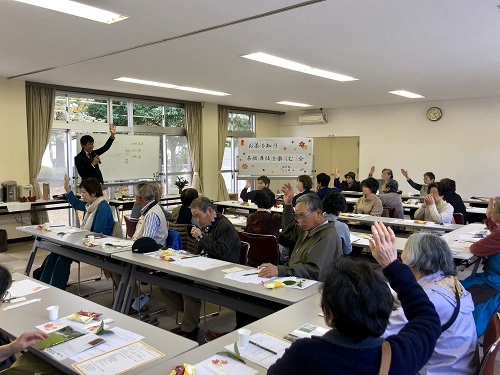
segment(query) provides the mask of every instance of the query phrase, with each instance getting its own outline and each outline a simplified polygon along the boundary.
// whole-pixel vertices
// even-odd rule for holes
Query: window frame
[[[237,152],[237,140],[241,138],[256,138],[256,113],[252,112],[242,111],[232,111],[230,110],[228,114],[228,132],[226,138],[226,143],[229,138],[231,139],[231,169],[221,169],[221,174],[227,173],[231,173],[231,186],[227,189],[232,193],[239,193],[239,189],[238,184],[239,179],[238,158],[239,156]],[[240,114],[247,115],[251,116],[252,127],[252,131],[238,131],[230,130],[229,128],[231,124],[230,117],[235,114]],[[251,188],[254,188],[253,184]]]

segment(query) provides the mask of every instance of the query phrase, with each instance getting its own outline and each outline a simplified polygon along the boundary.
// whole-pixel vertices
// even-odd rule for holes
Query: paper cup
[[[49,316],[49,320],[52,321],[57,320],[58,318],[58,314],[59,306],[54,306],[56,305],[47,307],[48,314]]]
[[[89,241],[92,242],[94,241],[95,237],[94,235],[89,235],[88,238]]]
[[[243,348],[245,348],[249,343],[251,332],[250,330],[245,328],[242,328],[238,330],[238,347]]]

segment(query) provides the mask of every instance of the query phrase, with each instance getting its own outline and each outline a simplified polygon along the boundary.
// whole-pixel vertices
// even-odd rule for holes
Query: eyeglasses
[[[306,217],[312,213],[310,212],[306,213],[308,214],[299,213],[295,213],[295,218],[301,220],[305,218]]]
[[[2,297],[1,299],[2,303],[6,303],[10,302],[12,298],[10,292],[8,291],[6,291]]]

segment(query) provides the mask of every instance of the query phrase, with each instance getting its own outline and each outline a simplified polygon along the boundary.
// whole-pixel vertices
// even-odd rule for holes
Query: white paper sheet
[[[90,333],[59,344],[49,348],[43,350],[46,353],[55,359],[61,361],[74,355],[82,352],[102,343],[105,338],[96,335],[92,333]]]
[[[259,270],[257,269],[245,269],[247,270],[242,270],[238,272],[230,273],[227,274],[223,277],[234,281],[245,283],[259,284],[270,280],[270,278],[258,277]]]
[[[250,360],[263,367],[268,369],[273,364],[284,354],[284,352],[291,344],[290,342],[266,332],[254,334],[250,337],[250,341],[268,349],[276,353],[274,354],[268,351],[250,343],[244,348],[238,347],[241,356],[246,359]],[[228,351],[234,352],[234,344],[230,344],[225,347]]]
[[[100,375],[104,374],[109,375],[118,375],[164,356],[164,354],[141,342],[136,342],[107,353],[73,364],[73,367],[82,374],[87,375]]]
[[[258,371],[253,369],[246,365],[236,360],[226,356],[220,355],[214,355],[214,356],[196,364],[196,375],[230,375],[234,374],[243,375],[253,375],[258,373]]]
[[[71,359],[77,362],[86,360],[127,345],[141,340],[145,337],[119,327],[115,327],[110,330],[115,333],[111,335],[107,334],[101,336],[105,339],[105,342],[93,348],[86,351],[73,356]]]
[[[13,282],[11,287],[9,291],[12,297],[13,298],[25,296],[38,292],[42,290],[48,289],[49,287],[41,284],[32,280],[26,279],[27,280],[15,281]]]
[[[193,257],[180,260],[173,262],[173,264],[177,265],[191,268],[203,271],[223,266],[227,266],[231,264],[231,263],[224,261],[210,258],[201,256]]]

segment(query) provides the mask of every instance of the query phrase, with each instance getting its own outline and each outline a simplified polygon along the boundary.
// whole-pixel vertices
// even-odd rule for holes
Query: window
[[[165,178],[166,192],[173,194],[179,193],[175,183],[179,175],[192,181],[192,168],[190,162],[185,127],[185,112],[183,106],[171,103],[149,102],[127,98],[109,97],[60,91],[56,93],[53,125],[51,137],[42,161],[42,168],[39,175],[39,181],[51,183],[51,195],[64,193],[63,184],[65,173],[72,177],[74,166],[74,158],[80,150],[80,145],[76,143],[78,133],[82,134],[103,133],[108,132],[108,118],[117,125],[119,134],[140,134],[161,137],[162,157],[162,171]],[[127,187],[113,189],[117,191],[127,191]],[[57,214],[60,210],[50,212]]]
[[[225,147],[221,172],[226,184],[228,191],[232,193],[238,193],[245,187],[246,179],[238,180],[238,139],[242,137],[255,137],[255,113],[240,113],[230,112],[229,114],[228,135]]]
[[[47,148],[42,158],[41,170],[38,176],[38,181],[41,183],[50,183],[50,195],[63,194],[66,193],[63,186],[64,182],[64,175],[68,173],[67,157],[68,147],[68,133],[65,131],[59,131],[52,131]],[[50,222],[63,223],[68,223],[68,210],[48,210],[48,214]]]

